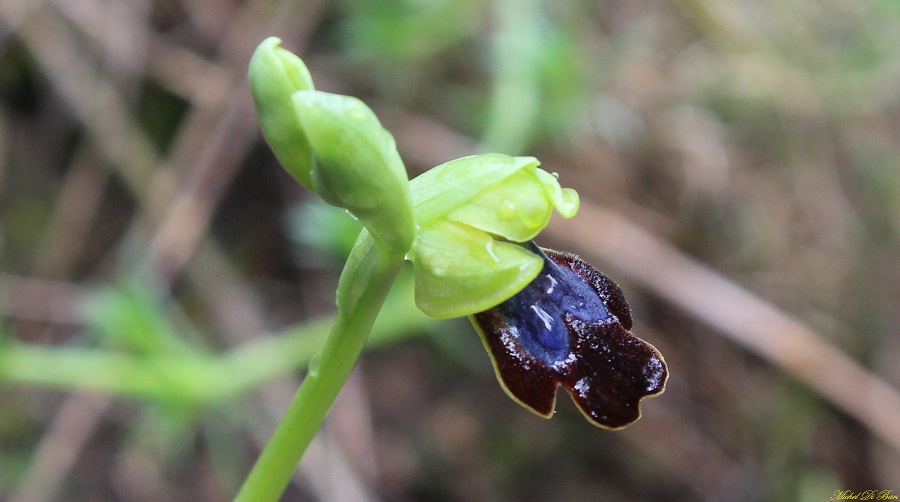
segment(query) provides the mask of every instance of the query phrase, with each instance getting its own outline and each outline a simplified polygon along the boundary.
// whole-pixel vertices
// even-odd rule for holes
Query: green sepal
[[[537,177],[543,185],[545,195],[549,198],[553,206],[562,217],[567,218],[571,218],[576,215],[580,206],[580,200],[578,194],[574,189],[561,187],[557,179],[557,175],[549,173],[541,169],[536,169],[535,173]]]
[[[517,171],[529,166],[536,166],[540,163],[534,157],[513,157],[501,154],[490,153],[464,157],[447,162],[431,169],[411,180],[410,185],[416,212],[416,221],[421,226],[427,225],[436,219],[441,218],[463,205],[487,188],[498,184]]]
[[[515,157],[499,154],[482,154],[457,159],[438,166],[412,180],[410,184],[419,233],[408,256],[414,265],[416,281],[416,304],[429,316],[443,318],[467,315],[489,309],[517,293],[536,277],[541,268],[541,259],[519,244],[529,241],[548,225],[554,207],[563,217],[573,217],[578,208],[578,196],[574,190],[561,188],[555,176],[540,169],[537,159],[530,157]]]
[[[308,140],[291,106],[290,96],[296,91],[313,89],[314,85],[310,74],[302,60],[289,51],[279,47],[281,40],[276,37],[269,37],[258,46],[249,63],[248,81],[263,135],[279,162],[287,172],[305,187],[312,189],[311,173],[310,175],[312,154]]]
[[[415,233],[410,191],[406,170],[397,150],[393,137],[381,125],[374,113],[361,101],[356,98],[317,91],[300,91],[291,96],[295,111],[315,154],[312,170],[312,184],[315,191],[328,203],[345,208],[363,223],[375,238],[384,241],[393,249],[405,251],[411,246]]]
[[[553,209],[552,203],[545,195],[543,187],[540,183],[536,183],[535,166],[528,166],[513,173],[490,189],[481,192],[467,202],[447,215],[447,219],[468,225],[512,241],[521,242],[530,240],[544,228],[549,220]]]
[[[438,318],[452,318],[486,310],[502,302],[522,289],[538,275],[542,266],[542,260],[519,244],[495,239],[491,234],[456,222],[441,221],[420,231],[417,241],[410,256],[415,268],[415,298],[417,306],[427,315]]]

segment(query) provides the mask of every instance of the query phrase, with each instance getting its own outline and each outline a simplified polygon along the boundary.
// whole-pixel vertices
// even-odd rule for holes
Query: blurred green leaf
[[[364,58],[395,60],[416,60],[434,55],[468,36],[480,26],[485,0],[434,0],[430,1],[410,0],[382,1],[356,0],[344,0],[343,5],[346,13],[343,38],[352,53]]]
[[[292,207],[288,213],[286,221],[288,235],[297,243],[329,253],[335,257],[343,260],[347,257],[363,227],[361,223],[350,215],[345,210],[316,199],[311,201],[301,203]]]
[[[122,286],[99,289],[85,304],[84,311],[89,324],[102,342],[142,354],[188,353],[195,350],[178,332],[171,324],[168,311],[163,304],[154,298],[153,294],[145,284],[135,281]]]

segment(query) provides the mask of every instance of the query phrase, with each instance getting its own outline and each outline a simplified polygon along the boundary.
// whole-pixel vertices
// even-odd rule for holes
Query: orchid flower
[[[537,247],[531,240],[548,224],[553,208],[568,219],[577,213],[579,201],[576,191],[560,187],[557,177],[539,168],[536,158],[486,154],[456,159],[437,167],[410,181],[418,232],[409,256],[414,265],[417,306],[432,317],[469,316],[486,346],[501,385],[512,399],[539,415],[548,418],[554,413],[558,385],[567,389],[589,422],[604,428],[622,428],[638,419],[640,399],[662,393],[668,373],[663,358],[654,347],[631,334],[632,316],[622,293],[617,284],[574,255]]]
[[[487,349],[502,387],[513,399],[539,415],[552,416],[558,386],[566,388],[589,421],[605,428],[621,428],[639,418],[639,400],[663,392],[667,371],[662,356],[652,346],[631,334],[631,314],[618,285],[573,255],[539,248],[531,240],[548,225],[553,209],[567,219],[576,215],[580,203],[576,191],[561,187],[556,176],[540,168],[537,159],[496,154],[473,155],[442,164],[409,181],[392,136],[381,125],[374,113],[360,99],[317,91],[302,59],[279,47],[280,40],[270,37],[259,46],[250,61],[249,82],[263,134],[278,160],[295,179],[333,205],[344,208],[364,225],[341,275],[336,296],[338,319],[327,341],[237,497],[236,501],[276,501],[363,349],[368,333],[404,260],[413,262],[416,304],[425,314],[440,318],[470,316]]]

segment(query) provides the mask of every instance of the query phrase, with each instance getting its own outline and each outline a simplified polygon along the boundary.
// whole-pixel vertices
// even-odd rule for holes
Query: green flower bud
[[[498,154],[484,154],[453,160],[428,171],[409,182],[419,231],[409,255],[415,269],[416,303],[422,311],[433,317],[447,318],[473,314],[495,306],[519,292],[539,274],[543,265],[543,259],[519,244],[529,241],[547,226],[554,207],[564,217],[573,217],[578,210],[578,196],[574,190],[561,188],[555,176],[538,168],[539,162],[531,157],[514,157]]]
[[[279,46],[281,40],[275,37],[270,37],[263,41],[255,51],[249,63],[248,81],[263,135],[279,162],[291,176],[307,188],[312,188],[310,171],[312,154],[308,141],[291,105],[290,96],[295,92],[301,90],[309,90],[314,88],[310,73],[300,58]]]
[[[394,139],[381,125],[374,113],[361,101],[356,98],[310,90],[297,92],[291,97],[297,117],[314,152],[314,159],[311,174],[313,188],[327,202],[344,208],[361,221],[374,237],[386,243],[393,249],[406,252],[412,244],[415,232],[409,183],[404,165],[397,151]]]

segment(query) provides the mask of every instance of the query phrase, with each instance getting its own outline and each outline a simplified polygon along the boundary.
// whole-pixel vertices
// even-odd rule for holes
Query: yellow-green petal
[[[517,171],[498,183],[478,194],[462,206],[452,211],[446,218],[459,222],[515,242],[523,242],[533,239],[548,223],[552,214],[553,205],[537,175],[537,171],[544,172],[531,165]]]
[[[411,180],[410,184],[417,222],[421,226],[425,226],[459,208],[480,193],[500,183],[514,173],[529,166],[536,166],[540,163],[532,157],[513,157],[501,154],[490,153],[463,157],[437,166]]]
[[[416,302],[427,314],[438,317],[450,317],[475,313],[500,303],[519,291],[539,272],[537,257],[520,244],[531,240],[549,223],[554,207],[565,217],[574,216],[578,208],[577,192],[560,187],[556,176],[540,169],[538,161],[532,157],[515,157],[499,154],[481,154],[454,160],[438,166],[411,181],[411,189],[419,232],[409,256],[414,265],[416,277]]]
[[[536,169],[536,175],[543,185],[546,194],[559,214],[566,218],[571,218],[575,216],[580,206],[580,200],[578,194],[574,189],[568,188],[561,188],[556,175],[552,174],[540,169]]]
[[[415,273],[415,297],[417,306],[429,316],[440,318],[457,317],[489,309],[507,299],[522,289],[538,275],[542,266],[541,258],[517,244],[497,240],[486,232],[455,222],[441,221],[428,228],[421,229],[410,257],[413,261]]]

